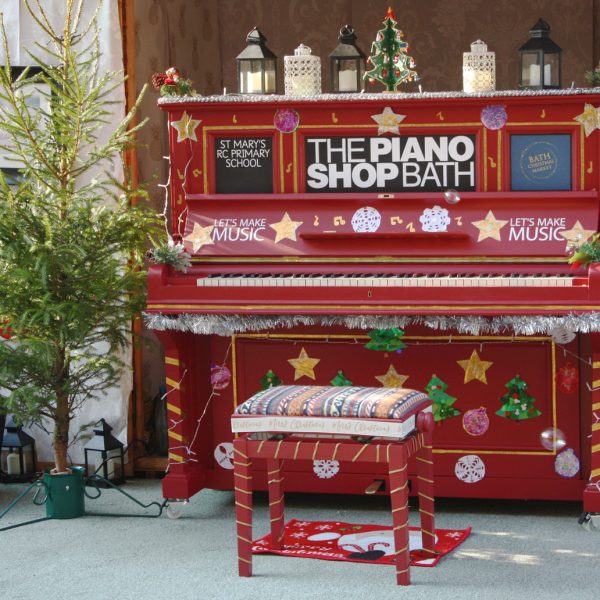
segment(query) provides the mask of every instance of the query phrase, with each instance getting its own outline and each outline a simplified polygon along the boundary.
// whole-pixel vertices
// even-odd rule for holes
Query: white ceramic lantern
[[[284,56],[284,63],[285,89],[285,95],[300,96],[311,96],[321,94],[321,65],[319,57],[312,55],[311,49],[303,44],[294,50],[294,56]]]
[[[495,53],[488,51],[486,43],[481,40],[477,40],[471,44],[471,52],[463,52],[463,91],[469,93],[474,93],[494,91],[496,86],[495,65]]]

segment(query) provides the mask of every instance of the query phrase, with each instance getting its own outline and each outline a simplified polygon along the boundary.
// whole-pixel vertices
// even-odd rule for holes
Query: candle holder
[[[463,52],[463,91],[467,93],[478,93],[494,91],[496,86],[495,65],[495,53],[488,50],[487,44],[481,40],[477,40],[471,44],[471,52]]]
[[[6,420],[6,424],[2,442],[1,462],[2,466],[2,480],[7,483],[18,482],[26,482],[31,481],[36,472],[35,440],[29,435],[22,431],[22,427],[16,424],[12,416],[9,416]]]
[[[559,89],[561,85],[562,70],[561,61],[562,49],[549,38],[550,28],[547,22],[540,18],[530,31],[530,39],[519,48],[520,60],[520,87],[534,89]]]
[[[319,57],[312,55],[311,49],[302,43],[294,52],[294,56],[284,56],[285,85],[285,95],[300,96],[313,96],[321,93],[321,65]]]
[[[236,57],[237,67],[237,81],[238,93],[245,94],[271,94],[276,93],[276,55],[265,46],[266,37],[255,27],[248,34],[246,39],[248,46]]]
[[[329,56],[330,62],[330,79],[331,91],[334,93],[345,93],[358,92],[364,89],[365,55],[355,44],[357,37],[352,26],[346,25],[340,29],[340,34],[338,38],[340,42]]]
[[[111,434],[112,428],[104,419],[100,419],[94,426],[94,435],[84,448],[86,478],[97,474],[103,479],[93,478],[90,483],[95,486],[105,488],[125,483],[124,458],[124,444]]]

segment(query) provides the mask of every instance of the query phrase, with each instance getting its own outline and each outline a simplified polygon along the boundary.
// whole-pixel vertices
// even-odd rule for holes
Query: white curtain
[[[88,401],[72,423],[72,434],[76,433],[82,425],[104,418],[113,428],[113,434],[126,444],[127,439],[127,418],[129,397],[133,387],[133,374],[129,368],[122,375],[119,386],[111,390],[97,401]],[[123,71],[122,40],[119,19],[118,0],[84,0],[82,22],[86,23],[100,3],[99,21],[101,57],[100,72]],[[36,54],[35,42],[41,42],[39,29],[32,20],[22,0],[0,0],[0,10],[3,14],[8,43],[11,64],[15,66],[27,66],[33,64],[26,51],[28,47]],[[38,460],[44,462],[53,462],[53,457],[50,438],[36,427],[28,431],[36,440]],[[60,0],[41,0],[46,13],[53,24],[59,28],[64,21],[65,3]],[[121,108],[113,107],[114,125],[124,117],[125,99],[125,90],[123,85],[114,90],[112,101],[116,101]],[[79,443],[70,448],[69,457],[75,463],[84,463],[83,443]],[[131,365],[132,354],[130,349],[121,357],[126,365]],[[4,52],[0,47],[0,65],[5,62]],[[112,128],[109,124],[106,129],[107,137]],[[101,134],[98,141],[102,142]],[[36,3],[32,0],[30,6]]]

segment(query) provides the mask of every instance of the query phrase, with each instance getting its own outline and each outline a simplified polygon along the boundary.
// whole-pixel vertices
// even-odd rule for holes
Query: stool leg
[[[433,455],[431,440],[425,440],[425,445],[419,450],[416,457],[418,485],[419,507],[422,537],[424,550],[434,554],[435,552],[435,523],[434,490]]]
[[[240,576],[248,577],[252,575],[252,485],[251,462],[248,456],[247,441],[245,437],[238,437],[233,441],[234,451],[234,484],[238,550],[238,567]]]
[[[283,481],[284,479],[281,467],[283,461],[275,459],[267,459],[268,486],[269,506],[270,513],[271,535],[273,546],[276,549],[281,550],[283,546],[284,530],[284,500]]]
[[[389,449],[389,468],[390,496],[392,511],[392,518],[395,549],[397,585],[410,585],[409,523],[408,498],[407,455],[403,445],[392,445]]]

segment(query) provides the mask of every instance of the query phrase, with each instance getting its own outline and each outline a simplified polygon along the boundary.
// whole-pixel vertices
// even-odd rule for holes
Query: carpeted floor
[[[69,597],[90,600],[218,600],[276,599],[381,600],[409,597],[413,600],[571,600],[593,600],[600,594],[597,579],[600,566],[600,531],[586,532],[576,523],[582,508],[579,503],[522,502],[438,499],[436,527],[454,529],[473,528],[470,536],[434,568],[411,568],[411,588],[396,587],[393,569],[388,565],[351,563],[261,555],[253,556],[254,576],[250,579],[237,577],[235,528],[232,493],[206,490],[193,497],[178,519],[97,516],[91,515],[69,521],[47,521],[0,532],[0,598],[8,600],[64,600]],[[390,520],[388,498],[289,494],[286,500],[286,519],[333,520],[355,523],[386,523]],[[107,491],[97,500],[85,502],[87,511],[122,514],[141,512],[138,506],[116,491]],[[159,480],[130,480],[123,489],[145,503],[162,499]],[[28,498],[0,520],[0,527],[43,516],[43,509],[34,506]],[[268,532],[268,509],[265,494],[255,494],[255,538]],[[21,491],[22,485],[0,485],[0,511]],[[411,525],[418,525],[418,513],[412,500]]]

